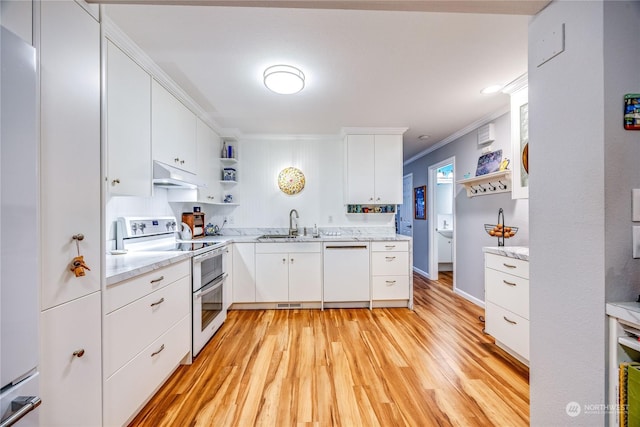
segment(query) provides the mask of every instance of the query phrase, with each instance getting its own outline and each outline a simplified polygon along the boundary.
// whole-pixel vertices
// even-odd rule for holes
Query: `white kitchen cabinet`
[[[41,341],[40,364],[41,397],[43,403],[40,407],[40,419],[44,426],[100,426],[102,421],[101,365],[102,361],[101,352],[100,291],[89,295],[55,307],[41,313]]]
[[[297,243],[256,243],[256,302],[320,302],[322,298],[322,248],[320,243]]]
[[[159,84],[156,80],[152,80],[152,159],[192,173],[197,173],[196,154],[197,150],[196,145],[196,116],[186,106]]]
[[[528,364],[529,354],[529,262],[523,260],[485,252],[485,331],[495,338],[496,344],[523,362]]]
[[[410,262],[408,241],[377,241],[372,243],[371,262],[372,288],[372,300],[409,300],[410,296]]]
[[[219,136],[201,120],[197,118],[197,176],[206,183],[206,187],[199,187],[197,191],[198,195],[198,201],[202,203],[222,203],[219,173],[216,165],[221,145]]]
[[[41,260],[41,306],[43,310],[100,290],[101,259],[104,248],[101,242],[101,228],[100,123],[100,27],[98,22],[75,2],[41,2],[40,54],[41,132],[40,154]],[[79,242],[79,251],[90,268],[84,276],[76,277],[70,269],[71,260],[79,254],[73,236],[80,234],[85,238]]]
[[[437,234],[438,254],[438,263],[452,263],[452,239],[444,236],[439,233]]]
[[[107,111],[106,115],[107,129],[107,188],[111,195],[122,195],[150,197],[152,192],[151,129],[151,76],[115,45],[107,39],[106,94]]]
[[[230,307],[233,302],[233,285],[234,281],[233,268],[233,244],[227,244],[225,256],[223,257],[224,269],[223,271],[227,273],[227,277],[224,282],[224,288],[223,299],[224,309],[226,310]]]
[[[345,173],[346,179],[345,204],[402,204],[402,177],[403,173],[402,150],[402,135],[393,134],[385,135],[347,135],[345,143],[346,159],[346,168]]]
[[[256,276],[255,253],[255,243],[237,242],[233,244],[233,266],[232,270],[233,278],[233,303],[256,302]]]
[[[107,426],[122,425],[131,420],[146,401],[182,361],[191,356],[191,283],[190,260],[186,259],[179,262],[140,276],[110,285],[105,289],[105,314],[103,318],[104,344],[104,367],[103,371],[104,393],[104,422]]]

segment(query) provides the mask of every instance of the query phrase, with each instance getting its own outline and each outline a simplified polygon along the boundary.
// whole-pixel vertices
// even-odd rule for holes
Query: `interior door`
[[[409,236],[412,236],[413,215],[412,210],[413,209],[412,188],[413,184],[412,173],[403,177],[403,203],[398,208],[398,234]]]

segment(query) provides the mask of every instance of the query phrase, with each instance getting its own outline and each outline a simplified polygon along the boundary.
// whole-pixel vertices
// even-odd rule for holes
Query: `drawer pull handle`
[[[384,282],[388,285],[386,286],[391,286],[395,284],[396,282],[396,280],[387,280]]]
[[[515,283],[504,280],[503,279],[503,283],[510,286],[514,286],[514,288],[517,284]]]
[[[505,316],[503,316],[503,319],[509,323],[511,324],[515,324],[514,325],[518,323],[509,319]]]
[[[163,280],[164,280],[164,276],[160,276],[159,278],[151,280],[150,283],[155,284],[153,283],[157,283]]]
[[[165,345],[163,343],[160,348],[160,349],[155,352],[151,354],[151,357],[153,357],[157,355],[165,349]]]
[[[514,265],[503,263],[504,266],[508,268],[516,268],[516,265]]]
[[[388,261],[391,261],[395,259],[397,257],[393,256],[388,256],[384,258]]]
[[[85,355],[85,351],[84,349],[80,349],[73,352],[72,355],[79,358],[83,357],[84,353]]]
[[[385,245],[385,248],[392,249],[396,247],[396,245]]]
[[[166,299],[162,298],[158,301],[150,304],[150,307],[154,307],[164,302],[165,300]]]

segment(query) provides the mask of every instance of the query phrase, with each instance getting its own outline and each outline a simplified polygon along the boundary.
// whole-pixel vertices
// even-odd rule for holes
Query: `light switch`
[[[640,226],[634,226],[632,227],[633,231],[632,243],[633,245],[633,258],[640,258]]]
[[[640,189],[632,189],[632,221],[640,221]]]

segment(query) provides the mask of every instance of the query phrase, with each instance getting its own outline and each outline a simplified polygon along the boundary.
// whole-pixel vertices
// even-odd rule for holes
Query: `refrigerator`
[[[6,28],[1,26],[0,41],[0,379],[0,427],[16,426],[27,427],[38,425],[39,387],[38,380],[39,339],[38,330],[39,308],[39,230],[38,209],[39,191],[37,117],[37,93],[36,50]]]

